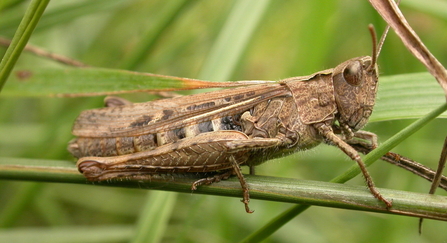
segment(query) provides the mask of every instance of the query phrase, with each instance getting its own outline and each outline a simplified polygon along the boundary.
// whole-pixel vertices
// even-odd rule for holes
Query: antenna
[[[377,44],[373,44],[376,46],[377,53],[376,54],[373,46],[373,64],[376,62],[382,49],[383,45],[390,28],[390,25],[387,25],[384,32],[381,37],[379,42],[377,46]],[[376,43],[376,38],[378,37],[375,37],[376,34],[373,26],[370,23],[369,27],[371,34],[372,36],[373,34],[373,39],[374,43]],[[399,5],[401,0],[397,0],[395,4]],[[374,33],[374,34],[372,33],[373,31]],[[371,29],[372,27],[372,31]]]
[[[368,68],[368,71],[371,71],[375,67],[377,60],[378,56],[378,52],[377,37],[375,29],[373,25],[371,24],[369,24],[368,27],[369,30],[372,38],[372,45],[373,43],[372,50],[372,60],[371,64]],[[380,49],[379,50],[380,52]]]
[[[384,42],[389,31],[390,27],[388,24],[383,34],[382,35],[378,45],[377,55],[377,59],[382,49]]]
[[[378,44],[377,41],[377,37],[375,29],[373,25],[369,23],[368,27],[372,38],[373,45],[372,58],[372,62],[370,68],[373,68],[377,62],[377,60],[381,51],[385,40],[387,35],[390,28],[390,27],[388,24],[383,34],[382,35],[380,40]]]

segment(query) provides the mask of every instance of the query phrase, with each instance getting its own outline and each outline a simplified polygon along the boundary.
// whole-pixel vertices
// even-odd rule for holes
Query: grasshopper
[[[348,142],[355,138],[366,138],[375,144],[376,138],[374,134],[358,131],[364,127],[372,113],[378,86],[377,45],[374,31],[370,28],[373,38],[373,55],[353,58],[342,63],[335,67],[306,76],[288,78],[277,82],[267,81],[236,88],[135,104],[119,98],[107,98],[105,108],[83,111],[76,120],[73,127],[73,134],[77,137],[69,143],[68,150],[78,159],[77,166],[79,170],[88,180],[99,181],[117,178],[149,179],[155,174],[218,172],[216,175],[197,180],[192,185],[192,191],[201,185],[220,181],[234,175],[238,176],[243,192],[243,201],[247,213],[254,212],[249,209],[249,187],[240,169],[241,164],[251,168],[268,160],[315,147],[322,142],[339,147],[345,154],[358,163],[372,195],[386,204],[387,208],[392,206],[392,202],[383,197],[376,188],[359,154]]]

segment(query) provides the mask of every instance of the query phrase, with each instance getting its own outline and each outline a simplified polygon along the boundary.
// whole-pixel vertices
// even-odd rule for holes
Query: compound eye
[[[351,63],[346,66],[343,72],[343,76],[347,83],[353,86],[358,86],[362,81],[362,73],[363,75],[362,68],[362,64],[358,61],[356,61]]]

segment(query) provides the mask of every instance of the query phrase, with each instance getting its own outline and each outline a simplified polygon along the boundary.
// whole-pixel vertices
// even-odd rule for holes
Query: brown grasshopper
[[[337,146],[359,165],[369,188],[374,196],[385,203],[388,208],[392,206],[391,202],[383,197],[376,188],[357,151],[347,143],[356,137],[367,138],[374,143],[375,137],[359,130],[364,127],[373,110],[378,85],[377,48],[375,34],[371,30],[374,44],[372,57],[366,56],[354,58],[344,62],[334,68],[318,72],[308,76],[294,77],[275,82],[269,81],[237,88],[141,103],[133,103],[117,98],[109,98],[106,103],[108,107],[83,111],[74,123],[73,134],[78,137],[70,142],[68,149],[78,160],[77,165],[79,170],[88,180],[99,181],[117,178],[150,179],[151,175],[162,173],[185,173],[218,172],[214,177],[208,177],[195,181],[192,185],[192,191],[202,184],[211,184],[236,174],[243,189],[243,202],[248,213],[252,212],[249,208],[249,188],[240,169],[240,165],[255,166],[268,160],[314,147],[323,142]]]

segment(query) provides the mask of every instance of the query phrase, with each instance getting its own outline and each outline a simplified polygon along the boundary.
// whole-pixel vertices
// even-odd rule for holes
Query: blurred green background
[[[210,62],[209,53],[237,1],[221,0],[171,1],[133,1],[111,0],[83,1],[53,0],[29,42],[46,50],[74,58],[93,66],[124,69],[191,78],[200,78],[214,75],[201,70]],[[278,80],[293,76],[307,75],[317,71],[333,67],[349,58],[371,54],[371,39],[366,25],[373,22],[380,36],[386,24],[366,0],[309,1],[301,0],[266,0],[265,8],[258,10],[259,16],[239,59],[233,62],[234,68],[220,76],[227,80]],[[146,190],[111,188],[79,185],[9,181],[1,180],[0,185],[0,237],[11,235],[40,235],[45,242],[126,242],[130,240],[136,223],[146,201],[152,199]],[[75,98],[42,98],[0,97],[0,157],[59,159],[75,161],[66,150],[66,144],[72,137],[70,132],[73,121],[81,110],[101,107],[103,97]],[[446,223],[429,220],[425,221],[422,235],[418,235],[417,226],[418,220],[414,218],[317,207],[312,207],[273,235],[266,242],[441,242],[447,240]],[[239,199],[185,193],[178,195],[172,215],[162,236],[162,242],[234,242],[240,240],[292,205],[281,203],[252,200],[249,205],[257,212],[250,215],[245,213]],[[265,163],[257,168],[257,174],[263,175],[327,181],[344,171],[353,163],[336,148],[322,145],[314,149]],[[446,1],[403,0],[401,4],[404,13],[412,26],[435,56],[443,63],[447,63],[447,50],[445,46],[447,38]],[[434,121],[393,150],[435,169],[446,132],[444,118]],[[406,49],[394,33],[390,32],[379,59],[381,76],[427,71]],[[369,169],[378,187],[427,193],[430,183],[395,166],[379,161]],[[11,39],[29,1],[5,1],[0,13],[0,36]],[[380,141],[384,141],[413,121],[411,119],[369,123],[365,130],[377,133]],[[24,52],[16,66],[16,70],[61,65]],[[129,94],[122,97],[141,102],[154,98],[146,94]],[[358,177],[348,183],[363,185],[363,179]],[[246,15],[250,15],[252,10],[248,7]],[[5,48],[0,48],[0,53],[4,54]]]

